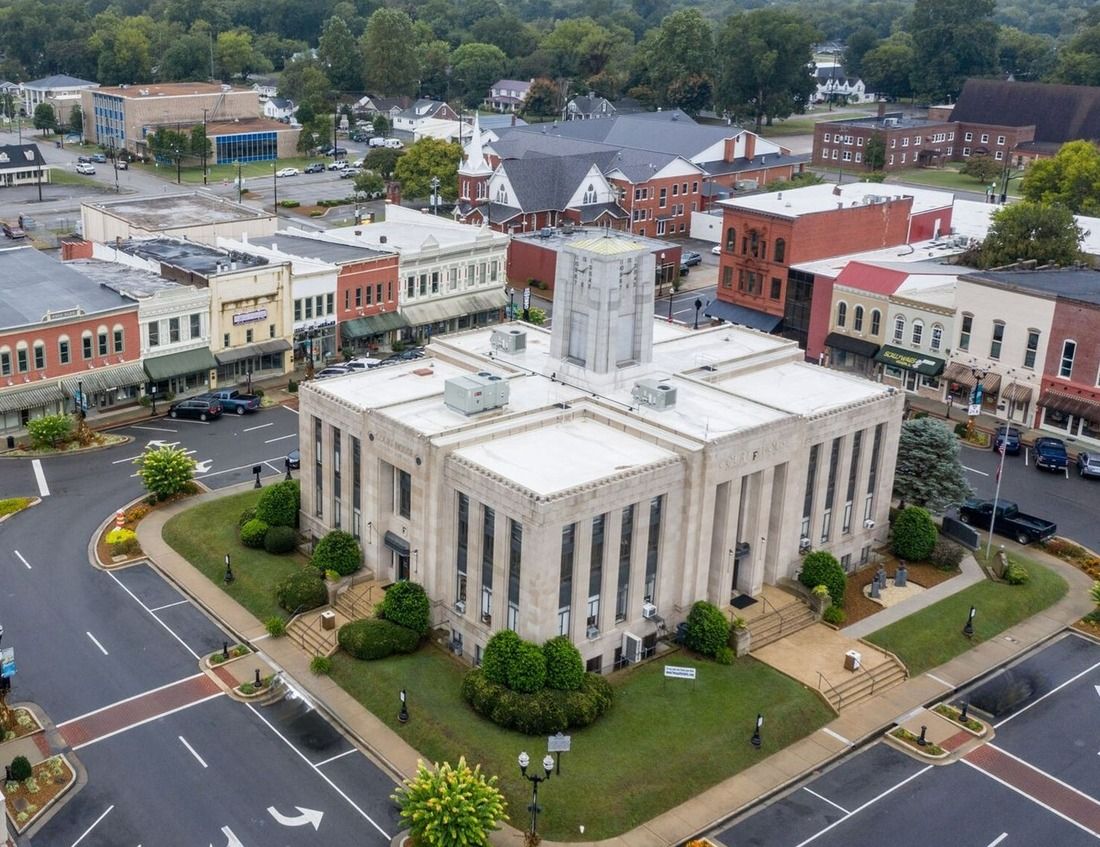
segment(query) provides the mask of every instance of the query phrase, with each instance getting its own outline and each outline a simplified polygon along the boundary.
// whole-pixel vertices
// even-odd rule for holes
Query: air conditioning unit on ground
[[[649,406],[658,410],[666,410],[674,407],[676,402],[676,389],[671,385],[652,379],[638,381],[632,390],[632,398],[641,405]]]
[[[526,350],[526,331],[514,328],[495,328],[492,333],[491,340],[491,347],[495,350],[499,350],[506,353],[517,353]]]
[[[865,529],[873,529],[876,524],[874,520],[870,519],[865,520],[863,525]]]
[[[644,619],[650,619],[655,617],[657,613],[657,608],[654,604],[648,603],[644,603],[642,609],[642,615]]]
[[[621,653],[624,663],[628,664],[632,664],[638,661],[642,654],[642,639],[630,633],[624,632],[622,639]]]

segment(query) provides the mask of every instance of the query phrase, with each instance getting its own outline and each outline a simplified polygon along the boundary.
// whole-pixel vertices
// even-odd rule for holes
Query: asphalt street
[[[290,679],[288,698],[269,707],[233,702],[199,672],[198,658],[234,639],[146,563],[104,573],[88,564],[88,542],[104,519],[143,492],[131,460],[147,446],[176,442],[200,463],[202,482],[215,488],[251,479],[251,466],[261,464],[266,483],[283,475],[282,457],[297,445],[297,414],[281,406],[249,415],[224,417],[207,425],[158,417],[115,431],[135,436],[133,443],[83,455],[41,459],[37,475],[31,460],[4,459],[0,465],[0,495],[43,493],[42,503],[0,524],[0,611],[5,647],[15,648],[17,667],[10,701],[38,704],[87,770],[88,779],[35,836],[19,841],[32,847],[151,845],[254,847],[273,845],[384,845],[399,828],[392,802],[393,782],[318,712]]]
[[[878,742],[841,760],[837,765],[738,820],[716,836],[726,847],[881,847],[924,847],[928,844],[990,846],[1040,843],[1068,847],[1096,844],[1100,836],[1093,823],[1100,808],[1100,774],[1095,767],[1100,744],[1100,645],[1070,633],[1031,653],[1008,668],[991,675],[961,693],[955,703],[969,702],[976,713],[991,720],[996,730],[995,739],[949,765],[933,766]],[[992,767],[989,761],[1007,760],[1024,778],[1014,775],[1012,768]],[[979,706],[998,710],[998,715],[984,714]],[[1056,804],[1043,801],[1054,795]]]

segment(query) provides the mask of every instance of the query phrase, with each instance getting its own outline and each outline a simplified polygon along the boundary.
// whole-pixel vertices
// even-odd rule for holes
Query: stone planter
[[[808,596],[809,605],[813,612],[816,619],[820,621],[825,611],[831,604],[831,599],[827,594],[823,597],[810,592]]]
[[[733,629],[733,643],[735,655],[741,657],[749,654],[751,647],[751,631],[746,627],[742,627]]]

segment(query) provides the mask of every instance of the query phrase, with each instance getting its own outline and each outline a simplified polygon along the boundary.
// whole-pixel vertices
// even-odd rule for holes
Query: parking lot
[[[947,765],[932,765],[877,742],[736,821],[715,837],[728,847],[803,847],[807,845],[859,847],[924,847],[931,844],[989,847],[1039,843],[1060,847],[1097,844],[1100,829],[1100,645],[1076,634],[1065,634],[1005,668],[975,683],[950,702],[969,702],[973,713],[993,724],[994,738]]]

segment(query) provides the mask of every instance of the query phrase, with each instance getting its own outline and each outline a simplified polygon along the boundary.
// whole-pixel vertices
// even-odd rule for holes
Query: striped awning
[[[976,380],[971,367],[955,362],[948,365],[944,373],[945,378],[964,387],[969,391],[973,390],[976,384]],[[1001,382],[1001,374],[989,371],[982,381],[983,393],[987,395],[997,395]]]
[[[507,305],[508,299],[503,288],[490,291],[476,292],[429,301],[424,303],[408,305],[402,309],[402,313],[410,326],[420,326],[503,308]]]
[[[1029,400],[1032,392],[1030,386],[1022,383],[1013,382],[1008,384],[1001,394],[1002,398],[1007,400],[1020,402]]]
[[[8,387],[0,387],[0,413],[12,412],[39,408],[49,406],[65,399],[65,395],[58,382],[40,382]]]
[[[67,395],[71,397],[76,395],[81,384],[85,393],[91,393],[115,390],[121,387],[144,384],[148,379],[141,362],[133,362],[115,366],[95,368],[79,374],[67,377],[61,383]]]
[[[1039,404],[1047,409],[1080,418],[1084,418],[1096,422],[1100,422],[1100,403],[1089,397],[1068,394],[1058,391],[1044,391],[1040,397]]]

